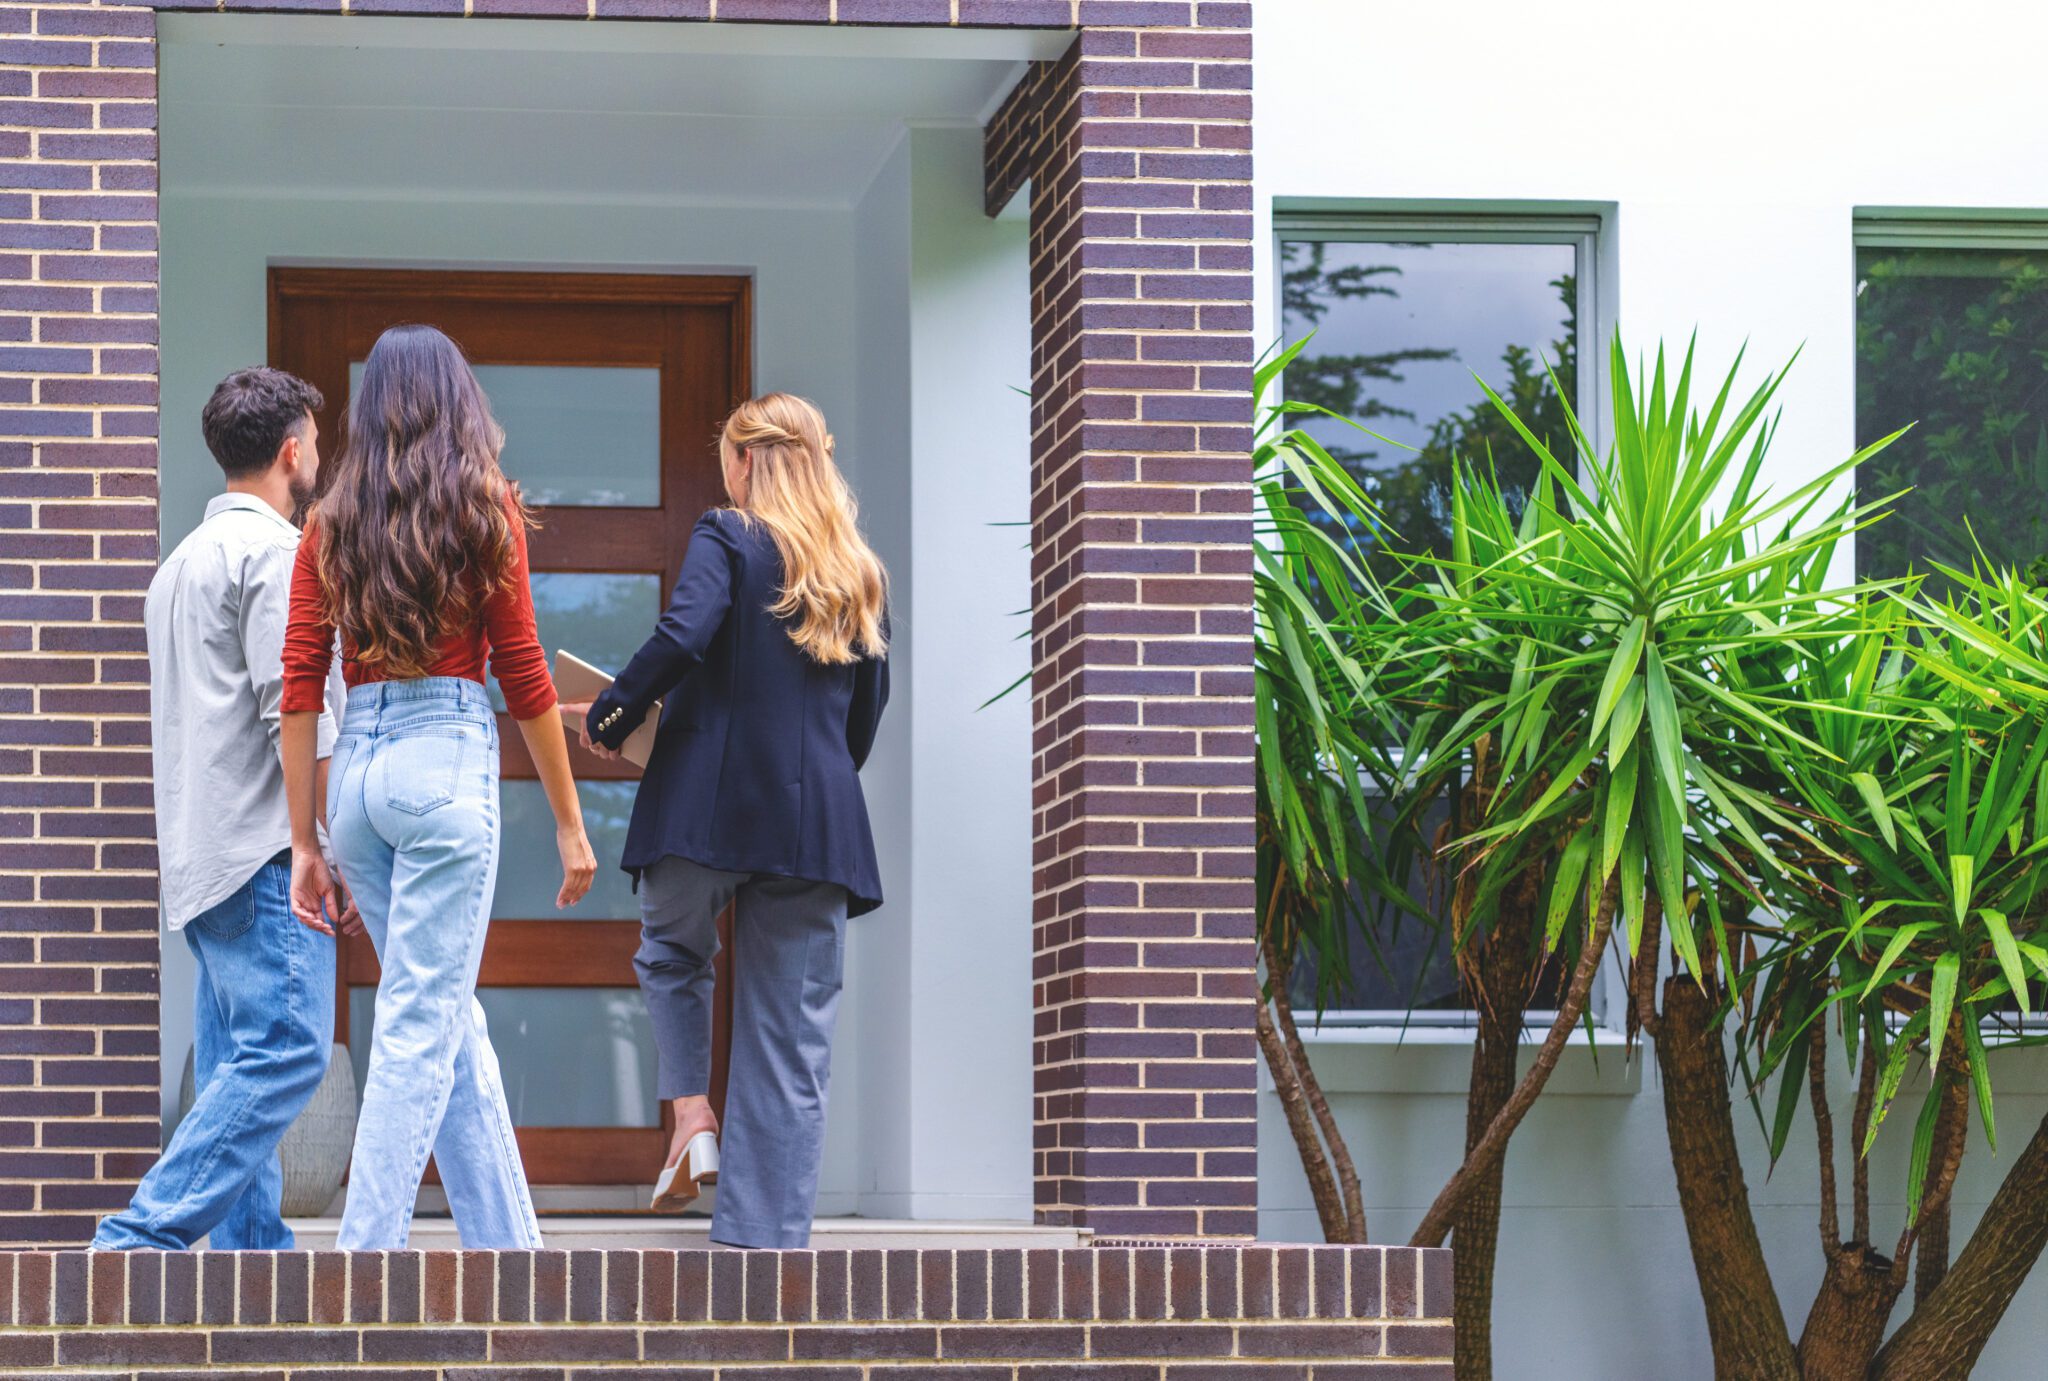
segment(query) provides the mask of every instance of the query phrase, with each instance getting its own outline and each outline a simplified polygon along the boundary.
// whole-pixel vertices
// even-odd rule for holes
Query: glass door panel
[[[519,482],[529,502],[537,505],[615,508],[655,508],[661,504],[660,368],[483,364],[472,366],[506,438],[500,461],[506,472]],[[364,362],[350,364],[350,395],[359,387]]]
[[[554,904],[561,882],[553,819],[542,785],[535,779],[507,779],[501,782],[501,855],[492,916],[498,919],[558,918],[567,923],[608,920],[637,921],[640,914],[629,876],[618,868],[636,789],[631,781],[578,781],[587,835],[600,865],[590,893],[571,912],[557,912]]]
[[[486,987],[478,992],[498,1058],[514,1123],[518,1126],[562,1128],[657,1128],[660,1124],[651,1029],[638,988],[526,988]],[[359,1088],[366,1080],[375,1013],[374,989],[352,989],[349,1050]]]

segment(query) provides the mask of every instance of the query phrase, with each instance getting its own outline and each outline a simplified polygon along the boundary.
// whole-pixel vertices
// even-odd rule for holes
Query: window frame
[[[1285,244],[1304,240],[1331,243],[1570,245],[1573,249],[1578,331],[1578,378],[1572,405],[1594,450],[1604,453],[1608,431],[1606,342],[1610,325],[1604,279],[1611,264],[1602,244],[1612,236],[1609,215],[1596,209],[1544,209],[1442,210],[1390,207],[1334,209],[1291,209],[1276,205],[1271,220],[1273,321],[1285,348],[1284,296]],[[1424,1010],[1331,1008],[1319,1016],[1299,1014],[1304,1040],[1401,1042],[1415,1037],[1430,1042],[1469,1040],[1477,1035],[1478,1012],[1468,1007]],[[1611,945],[1589,994],[1588,1007],[1597,1045],[1624,1031],[1628,1001],[1627,971],[1619,951]],[[1524,1042],[1540,1042],[1555,1019],[1556,1009],[1531,1009],[1525,1014]],[[1276,382],[1276,397],[1285,401],[1285,373]],[[1668,938],[1659,967],[1669,968]]]
[[[1861,304],[1861,253],[1866,250],[1897,250],[2022,251],[2048,256],[2048,209],[1983,209],[1908,207],[1856,207],[1852,214],[1850,269],[1852,330]],[[2048,1032],[2048,1009],[2011,1019],[2010,1030],[2001,1029],[1998,1019],[1988,1016],[1980,1020],[1979,1030],[1991,1047],[2016,1044],[2019,1039]],[[1852,352],[1850,388],[1852,412],[1860,399],[1859,365]],[[1887,1013],[1884,1020],[1893,1037],[1907,1024],[1903,1014]],[[1851,551],[1860,575],[1860,554]]]

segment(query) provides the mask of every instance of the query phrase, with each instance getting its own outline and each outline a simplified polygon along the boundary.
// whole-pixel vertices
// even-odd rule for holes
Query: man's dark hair
[[[202,427],[207,446],[230,480],[262,474],[272,465],[285,438],[313,412],[323,407],[324,397],[314,386],[287,372],[266,366],[235,371],[219,384],[202,411]]]

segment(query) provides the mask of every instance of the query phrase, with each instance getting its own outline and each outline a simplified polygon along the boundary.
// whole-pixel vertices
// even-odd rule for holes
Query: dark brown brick
[[[505,1250],[497,1253],[496,1275],[497,1283],[496,1319],[501,1322],[526,1322],[532,1318],[532,1299],[534,1251]]]
[[[319,1251],[312,1254],[311,1321],[317,1323],[340,1323],[346,1321],[348,1300],[347,1283],[347,1254],[336,1251]]]
[[[57,1334],[57,1361],[60,1366],[111,1366],[118,1367],[203,1365],[208,1359],[208,1335],[198,1332],[173,1332],[160,1329],[126,1331],[77,1329]]]
[[[463,1323],[491,1322],[496,1306],[496,1254],[489,1251],[465,1250],[461,1252],[460,1316]],[[593,1320],[602,1316],[594,1312],[589,1314],[572,1314],[573,1318]],[[598,1253],[577,1253],[597,1257]]]
[[[847,1317],[855,1321],[871,1321],[885,1319],[885,1259],[882,1252],[864,1251],[849,1254],[849,1306]]]
[[[639,1337],[633,1329],[616,1327],[503,1328],[491,1331],[490,1357],[493,1362],[526,1363],[565,1362],[613,1362],[637,1360],[640,1355]]]
[[[792,1355],[796,1360],[847,1361],[904,1360],[936,1357],[938,1352],[938,1329],[929,1325],[905,1326],[828,1327],[824,1326],[799,1327],[791,1330]]]
[[[164,1255],[162,1261],[163,1284],[162,1303],[162,1322],[167,1325],[188,1325],[197,1322],[199,1301],[198,1262],[196,1254],[187,1252],[171,1252]],[[23,1285],[28,1283],[24,1274]]]
[[[385,1253],[385,1285],[386,1293],[385,1318],[392,1323],[416,1323],[421,1321],[422,1252],[404,1250]]]
[[[920,1317],[919,1304],[921,1253],[913,1250],[891,1250],[885,1253],[885,1301],[886,1317],[893,1320],[914,1319]]]
[[[993,1320],[1020,1320],[1024,1315],[1024,1253],[1014,1248],[998,1248],[989,1253],[989,1317]]]
[[[640,1253],[640,1300],[638,1317],[643,1321],[653,1323],[672,1321],[675,1317],[676,1289],[676,1252],[672,1250],[647,1250]]]
[[[128,1283],[127,1320],[130,1324],[151,1325],[162,1321],[163,1268],[164,1253],[153,1250],[141,1250],[126,1254]]]
[[[1420,1272],[1419,1253],[1411,1249],[1394,1248],[1386,1250],[1384,1268],[1384,1315],[1391,1319],[1414,1318],[1421,1315]]]
[[[612,1322],[629,1322],[637,1320],[640,1302],[640,1254],[635,1251],[616,1250],[605,1252],[606,1283],[605,1288],[605,1319]]]
[[[480,1328],[366,1328],[361,1335],[362,1357],[366,1363],[410,1362],[437,1363],[483,1361],[489,1353],[488,1333]]]
[[[710,1320],[714,1322],[734,1322],[744,1319],[744,1284],[745,1254],[728,1251],[713,1251],[710,1262]]]
[[[786,1360],[789,1354],[790,1329],[737,1325],[715,1327],[648,1328],[643,1335],[644,1357],[650,1361],[727,1362]]]
[[[676,1295],[675,1318],[681,1322],[695,1322],[708,1319],[711,1293],[710,1270],[710,1252],[703,1250],[687,1250],[678,1252],[676,1271]]]
[[[223,1364],[353,1362],[359,1359],[358,1333],[354,1330],[300,1327],[260,1329],[221,1329],[212,1334],[212,1360]]]
[[[349,1321],[359,1323],[382,1323],[384,1280],[382,1253],[369,1251],[348,1252],[349,1276]]]
[[[940,1351],[947,1358],[982,1359],[1006,1358],[1027,1359],[1058,1358],[1079,1358],[1085,1355],[1088,1339],[1087,1330],[1079,1325],[1063,1324],[950,1325],[940,1329]]]
[[[452,1322],[460,1317],[460,1289],[461,1255],[453,1251],[432,1251],[423,1256],[422,1319],[430,1323]]]
[[[816,1260],[813,1314],[818,1321],[846,1320],[849,1316],[849,1286],[850,1254],[843,1250],[822,1250],[815,1253]]]

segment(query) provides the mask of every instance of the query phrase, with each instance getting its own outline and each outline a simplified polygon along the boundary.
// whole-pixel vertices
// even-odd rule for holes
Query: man
[[[290,519],[312,495],[318,467],[314,416],[323,399],[311,385],[280,370],[257,368],[235,372],[217,387],[201,416],[206,443],[226,475],[226,491],[209,502],[203,522],[167,559],[149,587],[144,613],[150,665],[154,784],[163,913],[169,930],[182,932],[196,959],[195,1036],[197,1099],[127,1209],[100,1223],[95,1249],[188,1248],[207,1235],[215,1249],[290,1249],[294,1239],[281,1217],[280,1141],[326,1074],[334,1027],[335,942],[296,922],[289,907],[290,829],[279,750],[283,639],[298,531]],[[324,713],[319,723],[319,756],[331,752],[335,721]]]

